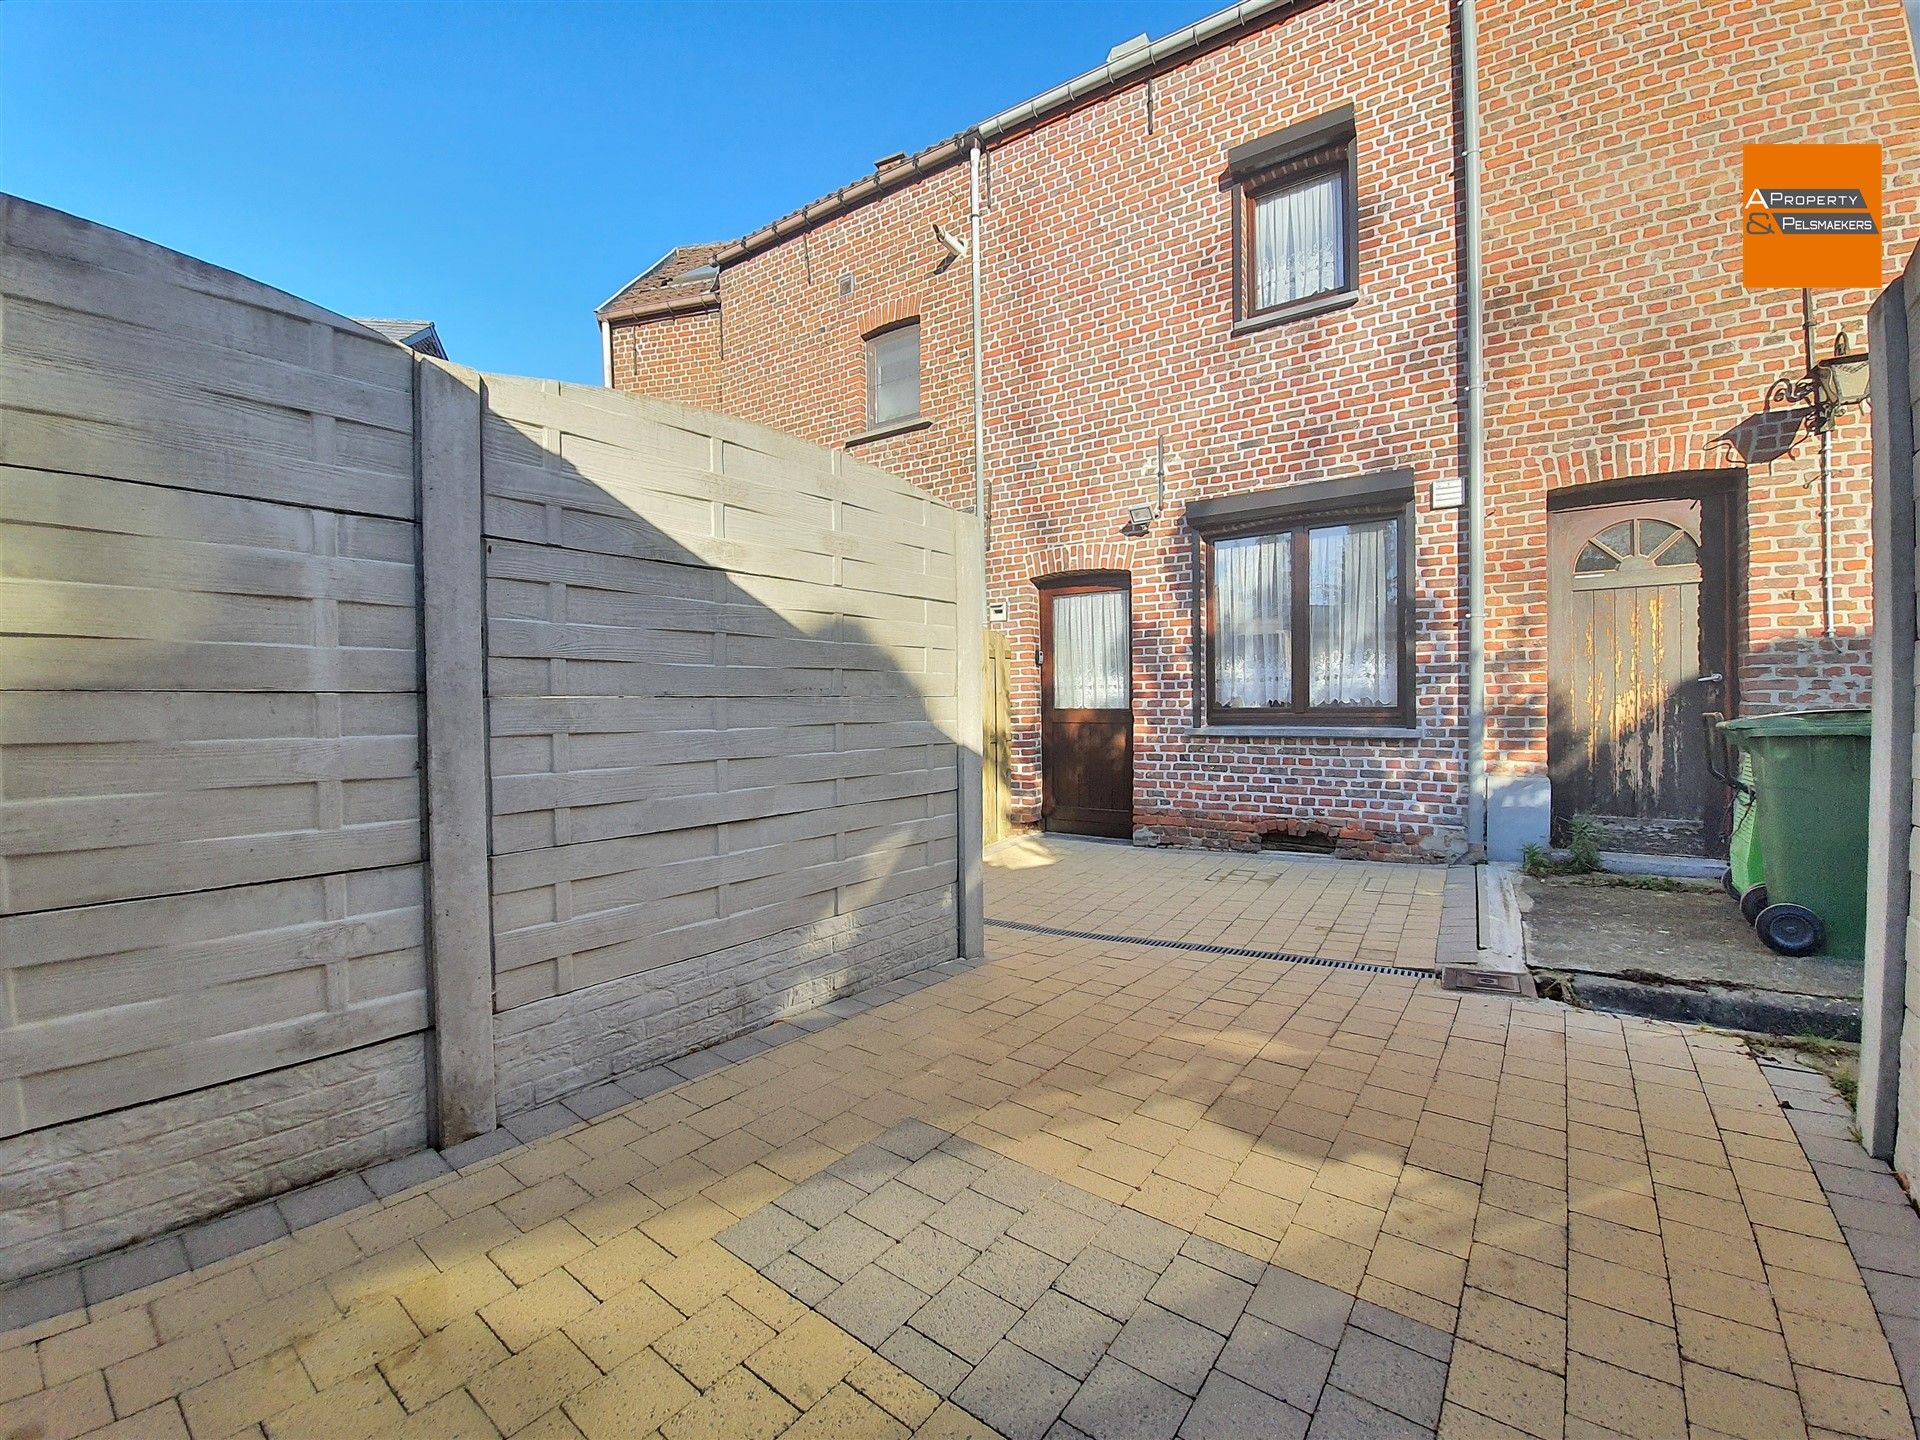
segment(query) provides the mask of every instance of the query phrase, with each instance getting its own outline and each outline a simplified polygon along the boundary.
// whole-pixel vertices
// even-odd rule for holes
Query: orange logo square
[[[1748,144],[1744,148],[1740,221],[1743,246],[1743,283],[1746,288],[1877,288],[1882,283],[1881,216],[1882,191],[1881,148],[1878,144]]]

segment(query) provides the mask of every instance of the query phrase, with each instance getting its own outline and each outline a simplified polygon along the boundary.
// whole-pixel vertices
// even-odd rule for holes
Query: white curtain
[[[1128,593],[1120,590],[1058,595],[1052,600],[1053,704],[1056,709],[1127,709],[1130,703],[1130,637]]]
[[[1291,703],[1291,537],[1281,534],[1218,541],[1213,547],[1214,579],[1214,702],[1230,708],[1258,708]]]
[[[1387,706],[1398,699],[1397,572],[1397,523],[1391,520],[1313,529],[1309,536],[1309,587],[1311,604],[1310,703],[1315,706]]]
[[[1344,176],[1336,171],[1260,198],[1255,203],[1255,305],[1258,310],[1340,289],[1344,283],[1345,243],[1342,233]]]

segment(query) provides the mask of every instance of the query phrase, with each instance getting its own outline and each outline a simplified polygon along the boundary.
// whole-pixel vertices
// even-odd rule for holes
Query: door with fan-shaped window
[[[1549,753],[1556,838],[1564,838],[1569,821],[1584,816],[1598,824],[1604,849],[1702,856],[1722,843],[1724,796],[1706,768],[1702,721],[1706,712],[1723,708],[1727,694],[1724,617],[1714,613],[1727,592],[1715,569],[1726,561],[1703,544],[1703,507],[1700,499],[1665,499],[1557,510],[1549,515]]]

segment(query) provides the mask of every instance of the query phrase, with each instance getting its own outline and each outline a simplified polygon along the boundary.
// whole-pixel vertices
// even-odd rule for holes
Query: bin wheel
[[[1729,865],[1723,872],[1721,880],[1722,887],[1726,894],[1737,901],[1740,899],[1740,894],[1733,880],[1731,868]]]
[[[1768,892],[1764,882],[1752,886],[1739,896],[1739,903],[1742,916],[1749,924],[1757,923],[1759,915],[1768,905]]]
[[[1802,906],[1784,902],[1768,906],[1760,912],[1754,923],[1756,931],[1762,942],[1777,953],[1789,956],[1804,956],[1816,952],[1825,941],[1825,926],[1816,913]]]

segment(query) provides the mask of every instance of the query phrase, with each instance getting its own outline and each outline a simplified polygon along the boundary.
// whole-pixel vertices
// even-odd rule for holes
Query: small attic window
[[[855,290],[855,277],[849,273],[839,276],[837,284],[838,296],[843,299],[851,297]]]

